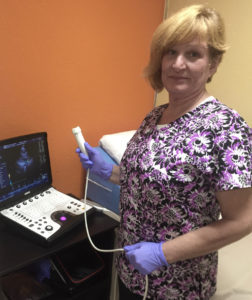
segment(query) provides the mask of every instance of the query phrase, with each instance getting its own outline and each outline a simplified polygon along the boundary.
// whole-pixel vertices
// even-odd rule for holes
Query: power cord
[[[96,246],[93,242],[90,235],[88,227],[87,216],[86,211],[85,209],[84,214],[85,227],[88,239],[90,243],[95,250],[99,252],[107,253],[116,252],[121,252],[125,250],[123,248],[111,249],[101,249],[97,247]],[[86,178],[86,182],[84,192],[84,203],[86,207],[87,198],[87,191],[89,176],[89,168],[87,171]],[[144,292],[143,300],[145,300],[147,299],[148,287],[148,275],[145,275],[145,294]]]

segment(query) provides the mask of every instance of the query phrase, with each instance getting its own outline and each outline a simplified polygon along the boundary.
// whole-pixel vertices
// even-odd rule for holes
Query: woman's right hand
[[[84,169],[88,170],[89,168],[92,173],[97,175],[106,180],[108,180],[111,176],[113,168],[113,164],[106,162],[103,158],[100,152],[96,149],[92,147],[86,142],[85,141],[84,145],[87,151],[88,155],[83,154],[79,148],[76,149],[76,152],[79,156],[81,162]]]

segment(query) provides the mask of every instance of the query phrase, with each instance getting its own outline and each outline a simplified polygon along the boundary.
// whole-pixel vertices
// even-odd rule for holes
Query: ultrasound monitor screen
[[[44,186],[51,184],[51,174],[48,150],[47,141],[47,133],[38,133],[34,134],[15,138],[0,142],[0,204],[11,199],[21,197],[31,194]]]

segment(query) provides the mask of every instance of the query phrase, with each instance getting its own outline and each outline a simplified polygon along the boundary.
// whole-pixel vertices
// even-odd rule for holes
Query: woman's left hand
[[[132,245],[126,246],[124,248],[127,257],[129,261],[140,273],[144,275],[148,274],[157,269],[158,269],[163,266],[167,266],[169,265],[165,258],[162,248],[162,246],[163,242],[158,243],[148,242],[141,242]]]

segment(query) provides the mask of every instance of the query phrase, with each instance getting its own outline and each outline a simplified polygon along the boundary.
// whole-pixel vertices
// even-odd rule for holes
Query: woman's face
[[[215,72],[217,67],[210,63],[209,54],[207,43],[198,39],[194,39],[190,42],[176,45],[168,50],[166,54],[163,56],[162,63],[162,80],[164,87],[169,93],[171,95],[183,97],[184,96],[189,96],[194,94],[201,93],[205,88],[206,83],[209,77],[211,77]]]

